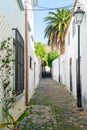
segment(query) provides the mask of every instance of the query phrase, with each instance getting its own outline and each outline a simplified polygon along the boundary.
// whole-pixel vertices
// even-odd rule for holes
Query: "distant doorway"
[[[36,63],[34,61],[34,88],[35,90],[36,78]]]
[[[51,72],[52,73],[51,67],[50,69],[48,66],[42,64],[42,78],[51,78],[52,76]]]
[[[72,91],[72,58],[70,58],[69,61],[70,74],[70,91]]]

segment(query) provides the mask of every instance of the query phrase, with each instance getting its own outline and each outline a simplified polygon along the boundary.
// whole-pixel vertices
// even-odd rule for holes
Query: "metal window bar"
[[[15,33],[15,44],[16,42],[15,47],[16,45],[15,49],[16,51],[15,54],[16,52],[15,63],[15,87],[16,95],[18,95],[23,92],[24,86],[24,41],[21,35],[17,29],[14,29]]]

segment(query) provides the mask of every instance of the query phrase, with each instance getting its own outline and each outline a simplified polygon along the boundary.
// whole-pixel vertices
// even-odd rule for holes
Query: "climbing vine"
[[[0,80],[0,84],[2,88],[1,99],[1,104],[3,101],[4,107],[7,109],[5,110],[9,110],[13,105],[14,100],[13,96],[13,92],[12,81],[11,79],[13,75],[13,67],[12,69],[13,65],[13,61],[14,63],[13,56],[13,50],[11,44],[11,38],[8,38],[8,39],[1,42],[0,43],[0,75],[1,79]]]
[[[15,101],[14,99],[16,98],[14,98],[15,94],[15,90],[14,92],[12,84],[13,70],[13,65],[14,61],[13,56],[13,50],[11,44],[11,38],[8,38],[8,39],[1,42],[0,43],[0,77],[1,77],[0,81],[0,85],[2,88],[1,99],[2,107],[4,114],[6,118],[5,117],[5,121],[4,123],[0,123],[0,128],[7,126],[7,128],[11,129],[9,130],[14,130],[16,129],[19,122],[27,115],[26,111],[25,111],[21,114],[17,120],[15,120],[13,115],[10,111],[11,108],[13,108],[13,105]]]

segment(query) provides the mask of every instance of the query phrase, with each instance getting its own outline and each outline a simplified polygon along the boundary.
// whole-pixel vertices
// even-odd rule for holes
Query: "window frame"
[[[17,0],[19,7],[21,11],[24,11],[24,6],[22,2],[22,0]]]
[[[15,37],[13,41],[13,43],[15,47],[15,56],[14,54],[15,60],[15,80],[14,78],[15,82],[14,89],[15,89],[16,95],[18,95],[22,93],[24,89],[24,41],[19,31],[17,30],[19,29],[13,29],[15,32]]]
[[[33,60],[31,56],[30,57],[30,69],[33,69]]]

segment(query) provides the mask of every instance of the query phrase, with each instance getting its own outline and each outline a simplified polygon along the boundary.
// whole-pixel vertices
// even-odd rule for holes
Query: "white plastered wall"
[[[76,76],[76,61],[78,57],[78,29],[76,24],[75,26],[76,30],[73,38],[72,32],[72,28],[73,30],[72,26],[74,18],[75,17],[72,17],[67,33],[65,39],[65,52],[63,56],[61,58],[61,62],[63,59],[64,63],[64,66],[62,62],[60,64],[62,65],[60,65],[62,70],[61,73],[62,83],[66,85],[67,88],[70,92],[70,68],[69,61],[71,57],[72,59],[72,92],[75,98],[77,98],[77,93]],[[83,0],[79,0],[79,2],[81,3],[77,4],[76,8],[79,5],[81,5],[82,8],[85,12],[82,23],[81,22],[80,29],[80,51],[81,59],[80,63],[81,75],[81,82],[82,98],[82,103],[83,107],[87,108],[87,59],[86,61],[87,57],[87,1]],[[56,60],[54,61],[53,62],[53,72],[56,76],[54,77],[57,77],[58,74],[57,73],[58,69],[57,71],[57,60]],[[70,31],[70,44],[68,44],[68,35]]]
[[[18,1],[13,0],[9,0],[7,3],[6,0],[4,0],[0,2],[0,42],[2,39],[6,39],[6,38],[11,36],[12,38],[14,34],[13,35],[12,28],[17,28],[19,31],[23,38],[24,40],[25,38],[25,31],[24,16],[24,12],[20,10],[19,6],[17,2]],[[25,95],[23,92],[22,94],[16,97],[15,107],[12,113],[13,113],[13,114],[16,119],[25,108]],[[34,55],[34,51],[32,45],[31,46],[32,42],[34,44],[31,38],[31,36],[30,34],[29,41],[30,41],[29,44],[29,57],[32,56],[33,60],[33,66],[35,61],[36,63],[36,77],[37,75],[36,80],[36,82],[35,87],[37,87],[39,80],[39,74],[38,63],[39,65],[37,57]],[[30,99],[34,91],[34,70],[29,69],[29,96],[30,96],[29,99]],[[1,108],[0,107],[0,122],[3,121],[3,116]],[[0,85],[0,90],[1,90],[1,86]],[[1,95],[1,91],[0,92],[0,97]],[[5,128],[3,129],[5,130]],[[12,42],[13,44],[13,41]],[[1,104],[0,106],[1,107]]]

